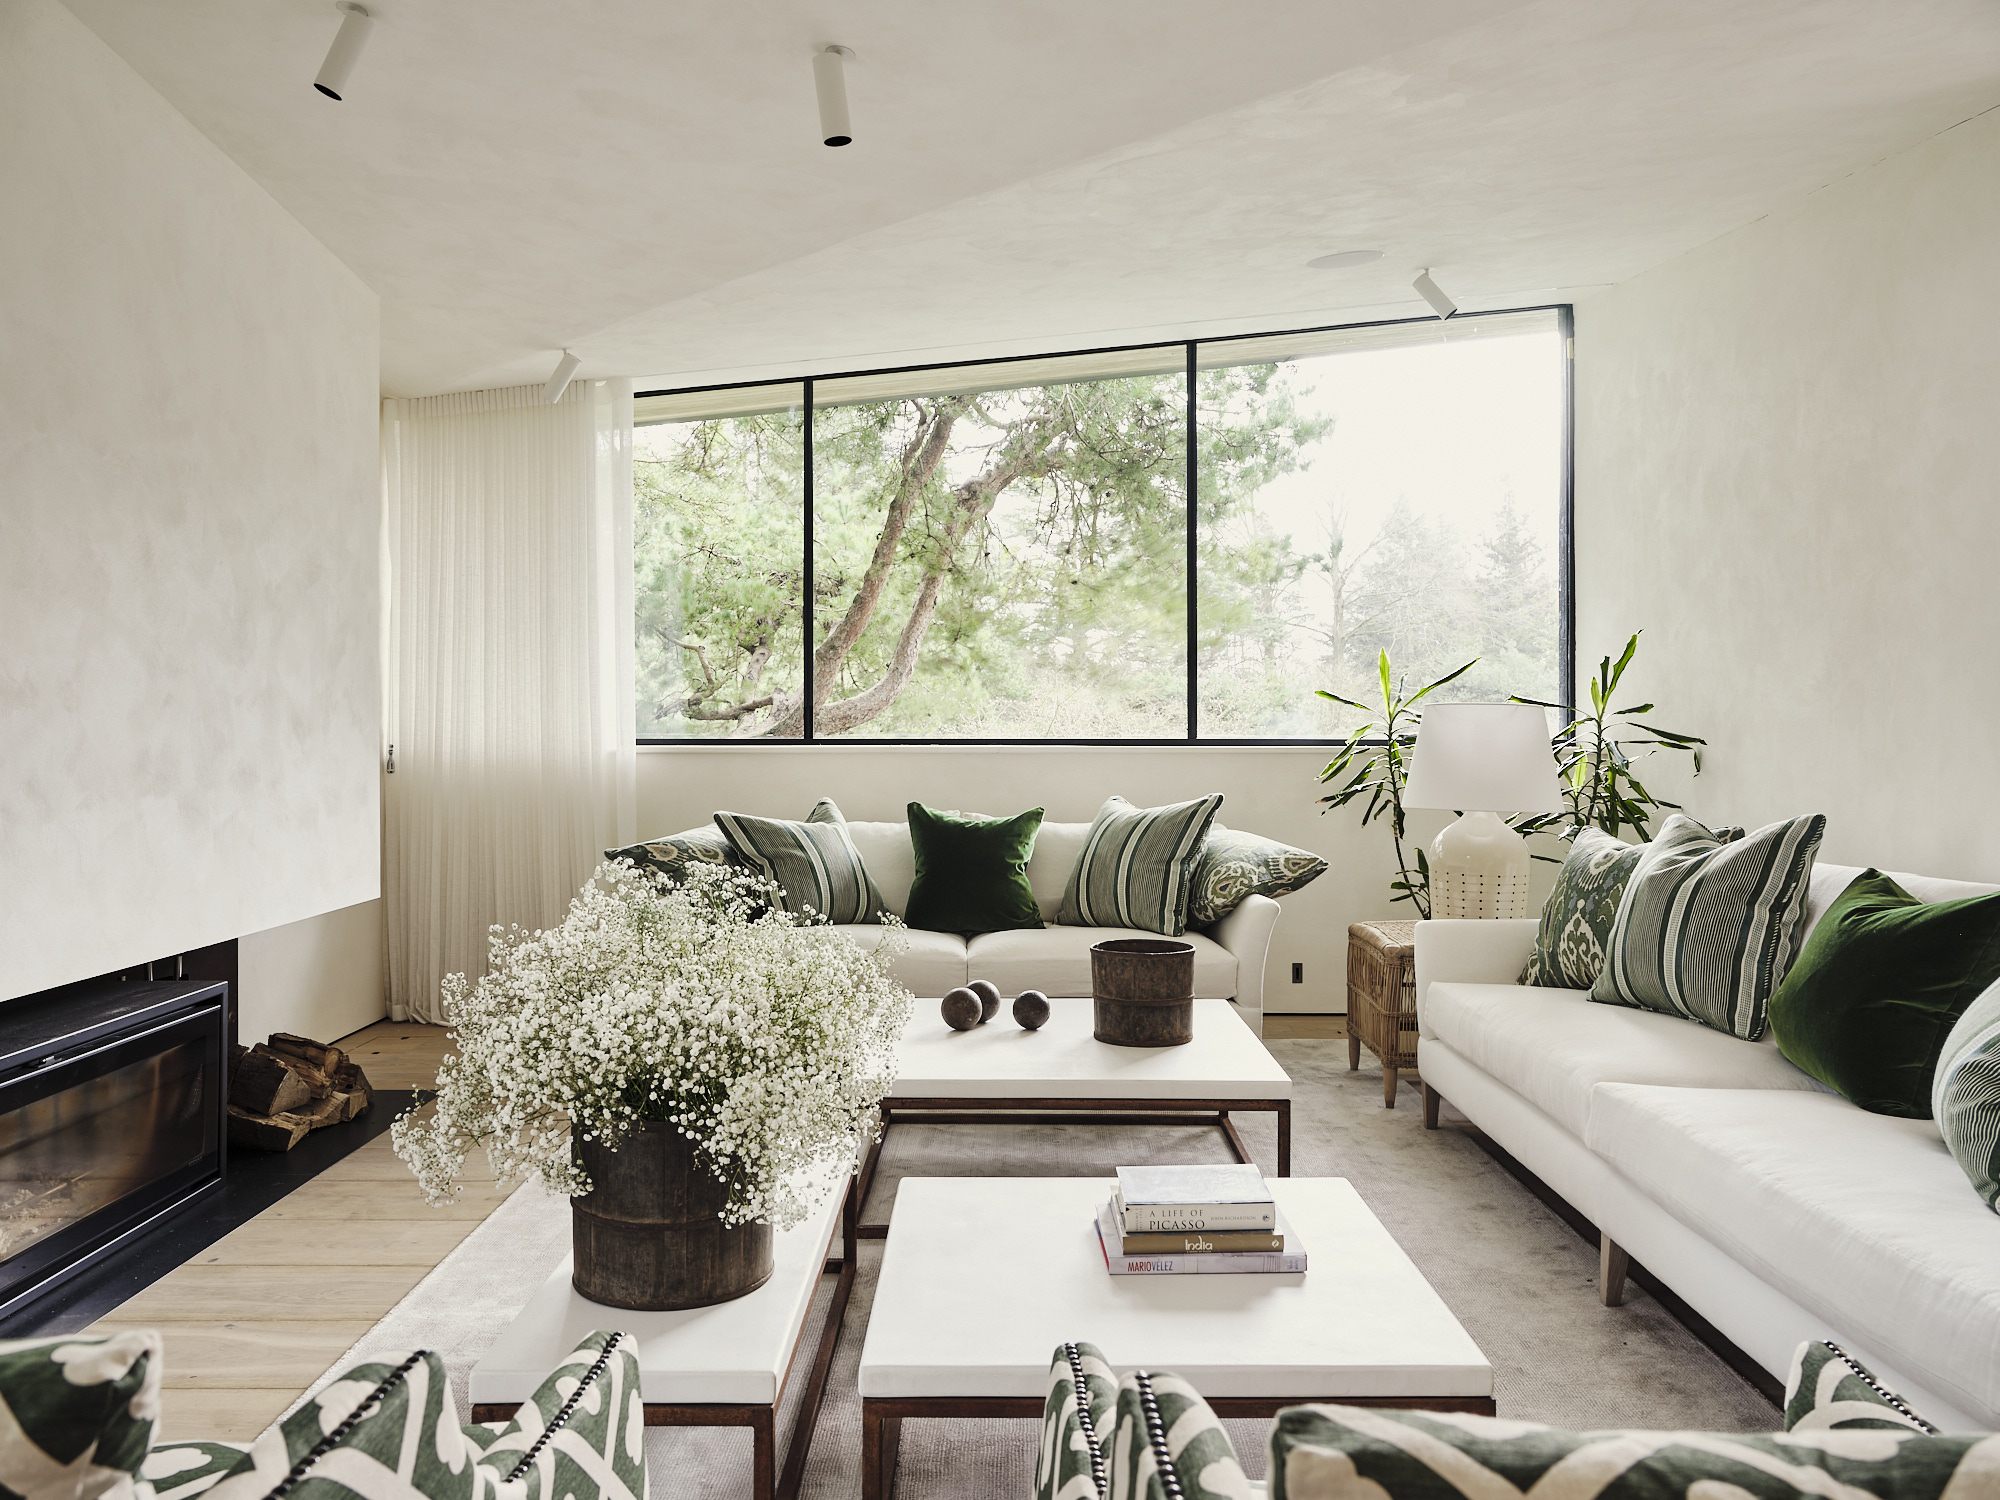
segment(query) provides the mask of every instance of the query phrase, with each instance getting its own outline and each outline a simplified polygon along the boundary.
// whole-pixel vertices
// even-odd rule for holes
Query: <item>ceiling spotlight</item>
[[[564,348],[560,359],[544,388],[545,399],[552,404],[559,402],[580,364],[580,357]]]
[[[1349,250],[1320,256],[1306,262],[1308,268],[1325,270],[1344,269],[1371,263],[1382,258],[1383,252],[1379,250]]]
[[[845,61],[855,56],[853,49],[838,45],[829,45],[814,54],[813,66],[823,144],[831,148],[851,144],[852,136],[844,74]]]
[[[314,83],[315,88],[324,95],[337,101],[343,98],[348,78],[368,38],[374,22],[370,12],[356,0],[337,0],[336,9],[344,14],[341,24]]]
[[[1434,282],[1427,267],[1413,281],[1412,286],[1432,308],[1440,319],[1447,319],[1458,310],[1458,305]]]

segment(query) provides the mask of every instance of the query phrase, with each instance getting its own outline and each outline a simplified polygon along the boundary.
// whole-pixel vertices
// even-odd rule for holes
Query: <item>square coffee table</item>
[[[804,1224],[774,1236],[774,1270],[769,1280],[746,1296],[712,1306],[678,1311],[632,1311],[588,1301],[573,1290],[571,1257],[566,1256],[469,1375],[468,1397],[475,1423],[504,1420],[532,1395],[551,1368],[587,1334],[600,1328],[626,1331],[636,1339],[641,1401],[648,1426],[749,1426],[753,1434],[753,1500],[789,1500],[798,1490],[855,1274],[857,1197],[851,1167],[843,1189],[833,1191]],[[794,1368],[820,1276],[837,1270],[840,1276],[813,1355],[811,1370],[779,1477],[775,1459],[776,1417]],[[835,1235],[841,1236],[842,1259],[829,1259]]]
[[[1054,1348],[1068,1339],[1097,1344],[1115,1369],[1169,1370],[1189,1380],[1222,1416],[1262,1416],[1307,1401],[1494,1414],[1492,1367],[1467,1333],[1345,1178],[1273,1180],[1273,1195],[1310,1257],[1302,1275],[1110,1276],[1092,1223],[1115,1178],[905,1178],[901,1185],[860,1360],[864,1500],[883,1500],[892,1486],[901,1421],[907,1417],[1040,1417]]]
[[[1220,1128],[1238,1162],[1252,1160],[1230,1117],[1232,1112],[1269,1112],[1277,1117],[1277,1175],[1290,1175],[1292,1081],[1228,1000],[1211,998],[1194,1000],[1193,1042],[1173,1047],[1137,1048],[1098,1042],[1093,1035],[1093,1002],[1089,999],[1055,998],[1046,1025],[1030,1032],[1012,1021],[1004,1004],[993,1020],[965,1032],[954,1031],[939,1018],[936,1000],[920,1000],[898,1048],[899,1077],[882,1107],[882,1133],[863,1165],[859,1192],[865,1203],[883,1141],[893,1123],[1024,1123],[1011,1115],[1033,1111],[1036,1123],[1140,1123],[1163,1124],[1212,1123]],[[881,1238],[887,1226],[865,1223],[862,1237]]]

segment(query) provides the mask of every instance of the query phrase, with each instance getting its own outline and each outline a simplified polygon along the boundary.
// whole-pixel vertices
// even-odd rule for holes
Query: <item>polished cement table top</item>
[[[1110,1276],[1092,1223],[1115,1178],[903,1178],[858,1368],[863,1398],[1042,1397],[1054,1348],[1066,1339],[1094,1343],[1114,1367],[1174,1371],[1209,1397],[1491,1397],[1493,1371],[1478,1347],[1345,1178],[1270,1179],[1271,1191],[1309,1256],[1310,1270],[1300,1275]]]
[[[1051,1017],[1040,1030],[1027,1031],[1012,1020],[1007,1000],[992,1021],[960,1033],[942,1022],[936,1000],[919,1000],[898,1049],[899,1074],[889,1100],[934,1098],[1213,1099],[1290,1099],[1292,1081],[1227,999],[1195,999],[1192,1043],[1174,1047],[1132,1048],[1095,1041],[1091,1000],[1051,998]]]

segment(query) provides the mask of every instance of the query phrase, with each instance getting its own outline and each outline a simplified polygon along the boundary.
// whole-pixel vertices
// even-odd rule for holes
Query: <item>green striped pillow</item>
[[[713,815],[731,846],[750,866],[780,887],[785,909],[795,914],[818,913],[835,925],[878,923],[887,910],[847,829],[846,821],[832,799],[822,798],[803,822],[759,818],[722,811]]]
[[[1932,1113],[1947,1146],[1988,1207],[2000,1208],[2000,1137],[2000,982],[1994,983],[1968,1006],[1947,1036],[1932,1080]]]
[[[1723,843],[1696,821],[1675,813],[1635,862],[1610,932],[1604,966],[1591,991],[1591,1000],[1674,1014],[1748,1040],[1760,1040],[1766,1028],[1770,998],[1795,958],[1811,869],[1825,829],[1825,817],[1816,814],[1773,824],[1735,842]]]
[[[1222,1421],[1188,1382],[1173,1373],[1138,1370],[1126,1375],[1118,1385],[1116,1424],[1106,1458],[1110,1482],[1109,1495],[1117,1500],[1249,1500],[1249,1485]]]
[[[1222,794],[1213,794],[1187,802],[1141,810],[1120,796],[1109,797],[1098,813],[1067,883],[1057,916],[1060,925],[1128,928],[1178,937],[1184,932],[1194,883],[1193,876],[1210,826],[1223,800]]]

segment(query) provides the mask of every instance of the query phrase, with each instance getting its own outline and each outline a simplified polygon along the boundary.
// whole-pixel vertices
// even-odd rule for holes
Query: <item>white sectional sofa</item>
[[[1942,1427],[1963,1430],[2000,1429],[2000,1219],[1977,1195],[1931,1123],[1870,1114],[1831,1093],[1784,1058],[1772,1041],[1747,1042],[1675,1017],[1589,1002],[1584,991],[1522,987],[1514,983],[1533,946],[1535,921],[1429,921],[1416,927],[1416,978],[1426,1125],[1435,1127],[1440,1099],[1448,1101],[1779,1380],[1802,1340],[1833,1338]],[[1813,874],[1805,921],[1814,923],[1859,871],[1822,865]],[[1929,902],[1985,893],[1993,887],[1896,873],[1910,894]],[[1615,1302],[1623,1261],[1607,1254],[1606,1300]]]
[[[1090,829],[1090,823],[1043,823],[1038,833],[1026,872],[1047,927],[974,935],[969,941],[957,934],[910,930],[908,950],[894,963],[895,978],[920,997],[935,997],[972,979],[987,978],[1008,996],[1033,987],[1053,997],[1088,997],[1091,991],[1089,950],[1095,943],[1115,938],[1157,936],[1125,929],[1053,925],[1065,885]],[[1207,931],[1190,931],[1182,938],[1195,948],[1195,991],[1198,996],[1233,999],[1246,1021],[1261,1035],[1264,967],[1280,904],[1271,898],[1253,895]],[[904,916],[914,876],[914,853],[907,822],[849,822],[847,828],[888,909]],[[883,929],[873,926],[844,926],[834,930],[870,948],[881,941]]]

